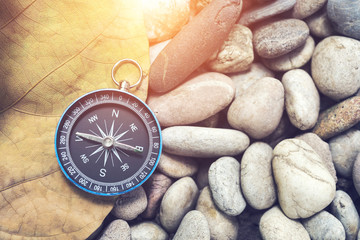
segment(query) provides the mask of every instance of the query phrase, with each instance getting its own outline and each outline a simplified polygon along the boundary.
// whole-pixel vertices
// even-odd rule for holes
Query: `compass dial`
[[[65,176],[78,187],[90,193],[101,195],[115,195],[124,193],[136,188],[148,179],[155,169],[160,158],[162,143],[160,126],[154,115],[144,102],[129,93],[113,89],[105,89],[89,93],[74,101],[66,110],[60,120],[56,131],[55,142],[55,148],[58,161]]]

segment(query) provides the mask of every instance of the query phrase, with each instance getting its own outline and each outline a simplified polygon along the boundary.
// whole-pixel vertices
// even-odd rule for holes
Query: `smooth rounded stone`
[[[328,212],[326,211],[322,211],[309,218],[305,219],[302,220],[302,223],[305,228],[309,234],[312,240],[334,239],[339,240],[345,240],[346,238],[345,232],[344,228],[342,224],[338,219]]]
[[[118,218],[125,220],[133,220],[143,212],[144,212],[147,206],[147,197],[145,191],[142,186],[140,186],[135,189],[131,191],[119,196],[116,201],[113,209],[112,210],[112,214]]]
[[[238,233],[238,223],[236,218],[228,215],[219,210],[213,201],[210,188],[207,185],[201,192],[197,201],[196,210],[202,212],[207,220],[209,226],[211,239],[224,240],[233,239],[237,239]]]
[[[131,233],[130,228],[127,222],[123,220],[119,219],[113,221],[108,225],[99,239],[100,240],[116,240],[120,239],[125,240],[130,240],[131,238]]]
[[[277,206],[275,206],[270,209],[264,213],[260,220],[259,227],[263,240],[281,240],[285,239],[300,240],[306,240],[306,239],[310,240],[310,237],[306,230],[301,223],[296,220],[289,219],[288,217],[284,215],[280,208]]]
[[[358,1],[348,0],[328,0],[327,6],[327,10],[328,16],[332,23],[336,31],[344,35],[360,40],[360,16],[359,12],[360,8],[360,4]]]
[[[244,153],[241,162],[241,168],[240,172],[241,176],[240,181],[241,185],[241,189],[243,193],[247,203],[252,207],[259,210],[265,209],[271,207],[275,203],[276,199],[276,192],[274,180],[272,174],[272,168],[271,164],[272,158],[272,153],[273,149],[267,144],[262,142],[255,142],[248,147]]]
[[[171,40],[170,39],[162,42],[160,42],[149,47],[149,52],[150,64],[152,64],[156,58],[165,47]]]
[[[360,195],[360,152],[357,156],[357,157],[354,163],[353,170],[353,183],[358,194]]]
[[[296,2],[296,0],[275,0],[273,1],[265,2],[264,4],[257,6],[251,8],[244,11],[241,15],[239,21],[238,19],[238,23],[246,26],[280,14],[292,9]]]
[[[145,22],[144,20],[145,27],[147,31],[147,37],[151,43],[156,42],[167,40],[171,38],[177,34],[185,24],[189,21],[190,15],[190,0],[158,0],[152,1],[142,0],[143,11]],[[156,12],[156,14],[153,13]]]
[[[310,75],[305,71],[301,69],[295,69],[287,72],[283,75],[282,79],[282,83],[284,87],[285,93],[285,108],[290,120],[293,125],[301,130],[307,130],[315,126],[318,118],[320,107],[320,97],[316,87]]]
[[[312,15],[308,17],[304,20],[307,24],[310,30],[311,35],[315,37],[321,38],[325,38],[335,34],[335,31],[327,15],[326,6],[320,10]]]
[[[272,164],[275,181],[277,186],[278,198],[281,208],[288,217],[293,219],[306,218],[311,216],[322,210],[330,204],[335,195],[336,187],[334,179],[329,172],[319,155],[307,144],[303,141],[298,139],[286,139],[281,142],[274,148]]]
[[[276,75],[275,74],[261,63],[252,63],[249,70],[242,72],[227,75],[234,81],[236,91],[235,93],[235,97],[236,97],[245,93],[247,88],[250,86],[255,82],[260,79],[266,77],[273,77]]]
[[[336,172],[333,161],[330,149],[329,144],[321,139],[318,135],[314,134],[315,133],[308,132],[295,137],[296,138],[302,140],[307,143],[310,147],[312,147],[315,152],[320,156],[332,177],[334,178],[335,182],[337,182],[337,177]]]
[[[175,126],[167,128],[162,131],[163,141],[163,150],[166,152],[181,156],[198,157],[206,158],[207,157],[234,156],[243,152],[249,145],[250,140],[248,136],[242,132],[232,129],[208,128],[204,127],[184,126]]]
[[[327,0],[296,0],[296,3],[292,11],[292,16],[295,18],[302,19],[307,17],[313,14],[319,10],[326,4]]]
[[[172,240],[187,240],[191,239],[202,240],[210,240],[210,232],[206,217],[205,218],[204,214],[197,210],[192,210],[186,214],[182,220],[178,229]]]
[[[144,183],[144,188],[146,192],[148,200],[148,204],[145,210],[142,214],[141,216],[148,219],[151,219],[155,217],[157,213],[163,197],[168,188],[172,185],[173,181],[172,179],[165,175],[161,173],[155,172],[155,173],[151,175],[149,179]]]
[[[325,140],[335,136],[349,129],[359,123],[360,119],[360,107],[359,109],[360,101],[360,96],[354,96],[343,101],[321,112],[318,119],[317,123],[312,131],[320,137]]]
[[[240,164],[235,158],[226,156],[220,158],[210,165],[208,176],[209,180],[209,184],[213,199],[217,207],[222,211],[228,215],[232,216],[236,216],[240,214],[246,207],[246,203],[242,195],[240,188]]]
[[[163,152],[160,158],[159,165],[158,163],[157,169],[166,175],[173,178],[180,178],[188,176],[193,176],[198,170],[198,164],[196,160],[192,158],[175,155],[164,152]]]
[[[311,73],[318,90],[326,96],[337,101],[348,97],[356,93],[360,86],[360,56],[358,53],[360,50],[360,41],[346,37],[340,36],[331,36],[324,39],[316,45],[311,62]]]
[[[253,33],[253,37],[254,47],[259,56],[266,58],[275,58],[288,53],[304,44],[309,35],[309,29],[304,21],[296,19],[282,19],[261,26],[255,29]]]
[[[169,237],[167,233],[157,224],[153,222],[149,221],[145,221],[130,227],[131,233],[131,240],[167,240]]]
[[[333,161],[337,174],[343,177],[350,178],[352,177],[354,163],[356,158],[360,151],[360,130],[351,129],[346,132],[342,134],[330,139],[329,143]]]
[[[224,73],[231,73],[243,71],[247,70],[250,66],[254,59],[253,45],[252,42],[253,35],[251,31],[248,27],[239,24],[235,24],[228,36],[228,37],[222,45],[208,60],[205,64],[210,71],[214,71]]]
[[[262,60],[265,66],[274,71],[286,71],[299,68],[305,65],[311,59],[313,52],[315,48],[315,43],[314,39],[310,36],[309,36],[303,45],[288,53],[278,57],[272,59],[268,59],[264,58]]]
[[[217,113],[229,105],[233,99],[235,94],[235,88],[231,79],[227,76],[223,74],[214,72],[207,72],[190,78],[189,81],[169,92],[164,94],[150,94],[147,100],[148,105],[155,114],[161,126],[166,127],[171,126],[192,124],[208,118]]]
[[[193,208],[196,202],[198,195],[199,191],[197,186],[193,179],[189,177],[185,177],[178,180],[172,184],[163,197],[160,208],[160,220],[161,224],[165,229],[169,233],[175,232],[185,214]]]
[[[189,75],[199,67],[223,44],[239,16],[242,8],[242,0],[214,0],[204,8],[200,13],[193,17],[191,21],[181,29],[160,53],[151,65],[149,73],[149,85],[152,90],[158,92],[166,92],[171,90],[185,81]]]
[[[234,128],[244,132],[254,139],[261,139],[271,134],[275,130],[279,123],[284,110],[284,88],[280,81],[274,78],[266,77],[258,80],[250,86],[248,88],[246,92],[235,99],[230,106],[227,114],[227,118],[230,125]]]
[[[357,234],[359,230],[360,222],[359,215],[353,202],[351,198],[346,192],[339,190],[338,190],[332,203],[331,204],[331,211],[334,216],[339,219],[342,224],[344,227],[346,235],[346,239],[349,240],[354,240],[357,238]]]

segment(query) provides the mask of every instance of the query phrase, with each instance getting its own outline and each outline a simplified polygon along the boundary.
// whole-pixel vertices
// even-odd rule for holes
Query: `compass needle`
[[[101,143],[103,142],[103,138],[99,137],[95,135],[84,133],[76,132],[76,135],[89,140]]]

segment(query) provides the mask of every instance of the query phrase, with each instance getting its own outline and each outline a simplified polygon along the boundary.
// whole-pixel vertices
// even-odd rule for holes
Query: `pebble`
[[[328,16],[332,23],[336,31],[343,35],[351,37],[360,40],[360,16],[359,12],[360,4],[358,1],[346,0],[328,0],[327,6],[327,10]]]
[[[235,97],[236,97],[245,93],[248,87],[250,86],[258,80],[265,77],[273,77],[276,75],[275,74],[261,63],[252,63],[250,67],[251,68],[246,71],[227,75],[233,80],[233,81],[235,85]]]
[[[272,158],[272,153],[273,149],[267,144],[263,142],[255,142],[250,145],[244,153],[241,160],[240,181],[241,185],[241,189],[243,193],[247,203],[252,207],[259,210],[270,208],[274,204],[277,199],[276,196],[276,192],[274,180],[272,174],[272,168],[271,164]]]
[[[309,35],[309,29],[304,21],[296,19],[286,19],[282,20],[279,20],[268,23],[259,27],[254,30],[253,41],[254,47],[259,56],[266,58],[274,58],[288,53],[304,44]]]
[[[360,152],[357,156],[357,157],[354,163],[353,170],[353,183],[358,194],[360,195]]]
[[[317,123],[312,131],[324,140],[326,140],[339,134],[349,129],[357,124],[360,120],[360,107],[359,109],[360,101],[360,96],[355,96],[347,99],[327,109],[320,113]]]
[[[192,158],[175,155],[164,152],[163,152],[160,158],[159,165],[158,163],[157,169],[163,173],[168,176],[176,179],[188,176],[193,176],[198,170],[198,164],[196,160]]]
[[[166,92],[174,88],[183,82],[190,74],[204,63],[224,42],[239,16],[242,8],[242,0],[214,0],[208,5],[185,26],[175,36],[160,53],[150,67],[149,78],[149,85],[152,90],[158,92]]]
[[[334,179],[329,172],[319,155],[307,144],[303,141],[298,139],[287,139],[282,141],[274,147],[272,164],[274,177],[277,187],[279,201],[281,208],[288,217],[293,219],[302,218],[306,218],[311,216],[322,210],[330,204],[335,195],[336,188]]]
[[[333,161],[335,166],[336,171],[338,175],[347,178],[351,178],[352,176],[354,163],[358,154],[360,153],[360,130],[350,129],[344,133],[335,137],[330,139],[329,143]]]
[[[279,123],[283,113],[284,103],[284,88],[280,81],[274,78],[267,77],[258,80],[250,86],[244,94],[237,97],[230,106],[227,114],[227,118],[230,125],[234,128],[244,132],[254,139],[261,139],[271,134],[275,130]]]
[[[173,182],[173,180],[167,176],[161,173],[155,172],[155,173],[151,175],[149,179],[144,183],[144,189],[145,189],[148,201],[148,204],[144,212],[142,213],[142,217],[149,219],[153,218],[155,217],[157,213],[163,197],[168,188],[170,187]]]
[[[119,219],[113,221],[108,225],[99,239],[100,240],[119,240],[117,239],[126,240],[130,240],[131,238],[131,234],[130,227],[126,221]]]
[[[173,240],[187,240],[191,239],[202,240],[210,240],[210,232],[209,227],[207,221],[205,217],[201,212],[196,210],[192,210],[186,214],[182,220],[180,225],[174,237],[173,236]]]
[[[125,194],[119,196],[116,201],[114,207],[112,211],[112,214],[118,218],[128,221],[128,220],[132,220],[139,216],[142,212],[144,212],[147,206],[147,197],[145,191],[142,186],[140,186],[135,189]]]
[[[214,72],[209,72],[190,77],[189,81],[169,92],[164,94],[150,94],[147,100],[148,105],[155,114],[161,126],[164,127],[180,125],[189,125],[201,121],[210,117],[222,110],[233,100],[235,92],[235,88],[231,78],[223,74]]]
[[[207,158],[208,157],[234,156],[243,152],[249,145],[250,140],[247,135],[240,131],[232,129],[208,128],[204,127],[184,126],[176,126],[167,128],[162,131],[163,141],[163,149],[165,152],[183,156]]]
[[[230,73],[243,71],[248,70],[250,66],[254,59],[253,45],[252,42],[253,35],[251,30],[247,27],[239,24],[235,24],[230,33],[227,39],[217,51],[207,60],[206,65],[209,70],[224,73]]]
[[[360,55],[358,54],[360,51],[360,41],[346,37],[340,36],[331,36],[324,39],[317,44],[314,51],[311,63],[311,74],[319,91],[325,95],[337,101],[348,97],[354,94],[360,87]]]
[[[144,19],[147,19],[144,22],[147,33],[147,36],[150,42],[151,43],[155,43],[170,39],[189,21],[190,15],[190,0],[159,0],[151,1],[142,0],[143,11]],[[153,13],[156,12],[156,14]]]
[[[246,26],[269,18],[280,14],[292,9],[296,2],[296,0],[274,0],[264,5],[256,6],[244,11],[241,15],[239,21],[238,19],[238,23]]]
[[[240,164],[235,158],[226,156],[218,159],[210,166],[208,174],[209,184],[213,199],[217,207],[222,211],[228,215],[232,216],[236,216],[240,214],[246,208],[246,203],[242,195],[240,188]]]
[[[130,231],[131,229],[131,240],[167,240],[169,237],[166,231],[163,229],[157,224],[153,222],[149,221],[145,221],[135,225],[131,226]]]
[[[264,58],[262,60],[265,66],[274,71],[281,72],[288,71],[290,70],[299,68],[303,66],[310,61],[312,55],[315,48],[315,44],[314,39],[310,36],[309,36],[303,45],[288,53],[278,57],[272,59],[268,59]]]
[[[338,190],[332,203],[331,204],[331,211],[334,216],[339,219],[342,224],[344,227],[346,235],[346,239],[349,240],[356,240],[359,229],[360,223],[359,215],[352,200],[349,195],[345,192],[340,190]]]
[[[326,4],[327,0],[296,0],[296,3],[292,11],[292,16],[295,18],[302,19],[307,17],[313,14],[323,7]]]
[[[345,240],[346,238],[345,232],[344,228],[342,224],[338,219],[328,212],[326,211],[322,211],[307,219],[302,220],[303,225],[309,234],[312,240],[334,239],[341,240]]]
[[[152,64],[155,60],[156,58],[165,47],[171,40],[170,38],[169,40],[163,41],[153,45],[149,47],[149,53],[150,63]]]
[[[315,134],[310,132],[308,132],[294,137],[301,140],[305,142],[311,147],[312,147],[315,152],[320,156],[329,172],[332,176],[334,179],[336,183],[337,181],[337,177],[331,153],[329,144],[321,139],[318,135]]]
[[[289,219],[288,217],[284,215],[280,208],[277,206],[275,206],[270,209],[264,213],[260,220],[259,226],[262,238],[265,240],[281,240],[285,239],[300,240],[310,240],[310,237],[306,230],[301,223],[296,220]]]
[[[310,16],[303,20],[307,23],[307,24],[310,30],[311,35],[318,38],[325,38],[334,35],[335,31],[327,15],[326,6],[314,14]]]
[[[196,202],[198,195],[199,191],[197,186],[193,179],[189,177],[185,177],[178,180],[172,184],[163,197],[160,208],[160,220],[161,224],[167,232],[171,233],[175,232],[185,214],[193,208]]]
[[[320,97],[315,85],[310,75],[305,71],[301,69],[295,69],[287,72],[283,75],[282,79],[282,83],[284,87],[285,93],[285,108],[290,120],[293,125],[301,130],[307,130],[313,127],[316,123],[318,118],[320,107]]]
[[[197,202],[196,209],[197,210],[204,214],[204,215],[207,220],[209,226],[211,239],[225,240],[232,239],[237,239],[238,233],[238,224],[237,220],[234,216],[230,216],[224,213],[216,207],[211,195],[211,191],[208,186],[203,188],[200,194]]]

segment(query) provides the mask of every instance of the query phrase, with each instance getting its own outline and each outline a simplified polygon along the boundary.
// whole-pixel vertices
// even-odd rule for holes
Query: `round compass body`
[[[132,190],[144,183],[154,171],[158,163],[162,147],[161,128],[155,116],[145,103],[135,96],[126,92],[114,89],[104,89],[91,92],[74,101],[65,111],[59,121],[55,136],[55,149],[57,158],[63,172],[68,179],[78,187],[88,192],[99,195],[118,195]]]

